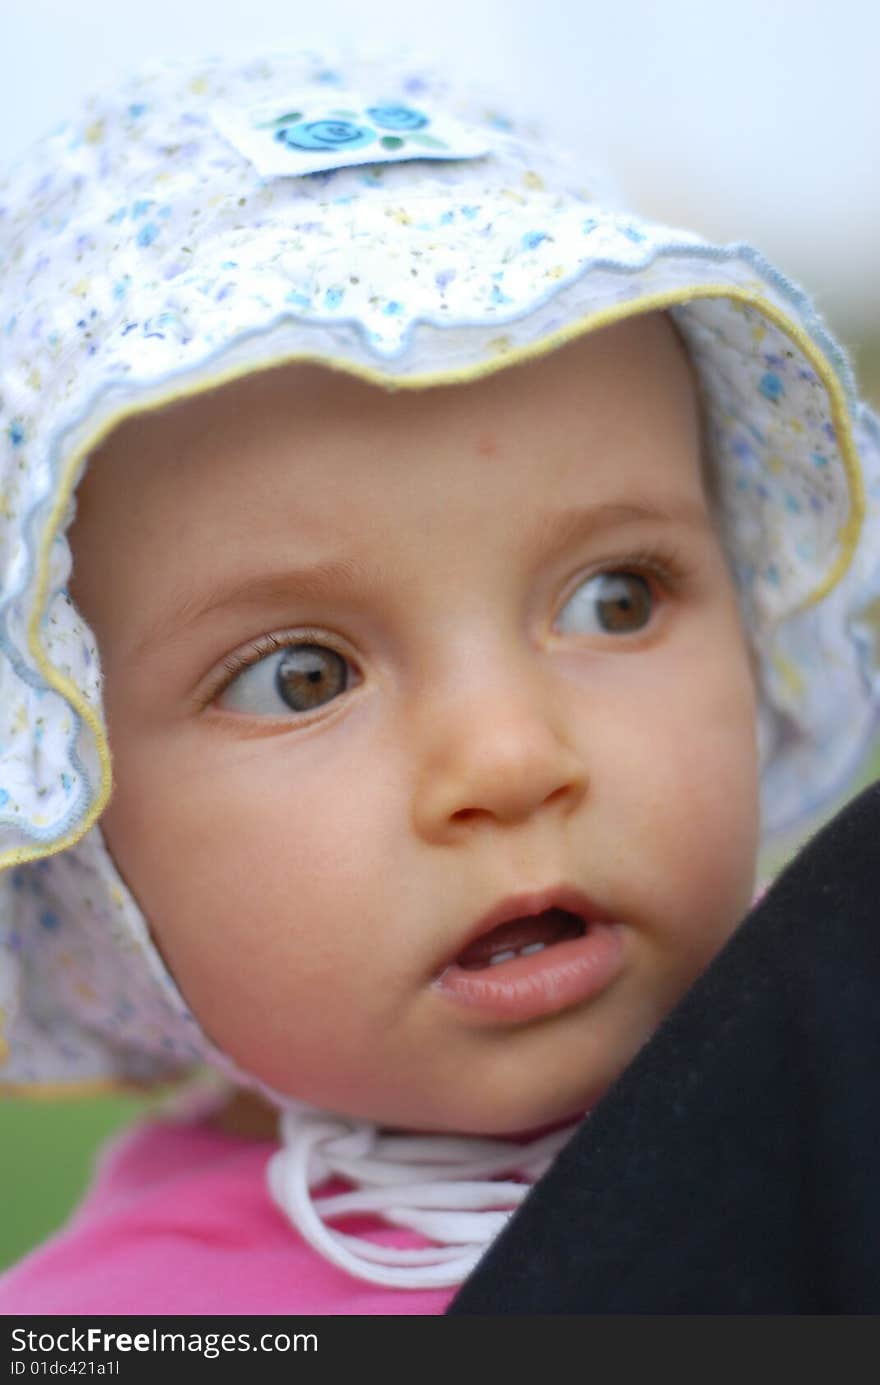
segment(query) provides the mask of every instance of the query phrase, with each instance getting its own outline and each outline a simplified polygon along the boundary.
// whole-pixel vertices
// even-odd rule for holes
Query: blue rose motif
[[[410,131],[420,129],[429,123],[428,117],[413,108],[397,104],[387,104],[368,108],[368,114],[373,121],[382,128],[400,131]]]
[[[368,145],[376,139],[376,132],[368,127],[360,126],[349,121],[337,119],[325,119],[288,125],[276,131],[274,138],[289,148],[308,151],[349,150]]]

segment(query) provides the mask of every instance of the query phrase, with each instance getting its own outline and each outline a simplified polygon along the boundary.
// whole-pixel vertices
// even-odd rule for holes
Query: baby
[[[804,297],[747,247],[717,248],[613,209],[584,175],[421,71],[295,55],[256,64],[153,71],[56,136],[6,185],[2,682],[0,992],[7,1087],[156,1081],[208,1062],[229,1081],[213,1111],[138,1129],[108,1155],[76,1223],[4,1279],[2,1311],[438,1313],[536,1178],[718,951],[750,907],[761,837],[828,804],[867,748],[877,702],[864,614],[878,593],[872,565],[880,452],[874,420],[855,400],[846,364]]]

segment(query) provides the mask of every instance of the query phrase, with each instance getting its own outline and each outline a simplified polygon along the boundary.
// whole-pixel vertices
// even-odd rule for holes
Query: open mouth
[[[444,1006],[452,1006],[463,1023],[516,1025],[552,1015],[593,1000],[603,994],[625,968],[624,928],[604,904],[589,898],[575,886],[563,883],[544,890],[520,893],[500,901],[476,922],[456,955],[448,959],[431,981]]]
[[[582,917],[563,908],[551,907],[534,914],[523,915],[503,922],[472,941],[455,957],[455,964],[465,970],[478,970],[499,965],[520,956],[527,956],[551,947],[557,943],[582,936],[586,933],[586,925]]]

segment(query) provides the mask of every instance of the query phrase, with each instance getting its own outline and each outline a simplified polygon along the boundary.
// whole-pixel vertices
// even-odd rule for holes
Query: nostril
[[[560,785],[540,800],[536,798],[525,804],[519,802],[499,801],[484,808],[466,807],[456,810],[450,814],[450,822],[465,824],[477,819],[490,818],[513,821],[522,817],[538,808],[557,805],[572,806],[582,798],[582,787],[572,782]]]
[[[573,783],[561,785],[551,792],[544,801],[547,804],[551,804],[561,800],[565,800],[570,798],[579,796],[581,791],[579,786]]]

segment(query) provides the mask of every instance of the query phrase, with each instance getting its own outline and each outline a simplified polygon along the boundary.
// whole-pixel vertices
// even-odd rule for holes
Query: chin
[[[439,1113],[433,1122],[420,1121],[408,1124],[406,1128],[441,1133],[504,1138],[523,1138],[532,1137],[581,1120],[600,1098],[607,1085],[594,1084],[589,1090],[564,1098],[558,1093],[546,1091],[537,1099],[533,1093],[528,1100],[518,1095],[506,1100],[487,1101],[485,1093],[480,1094],[472,1110],[459,1104],[449,1112]]]

